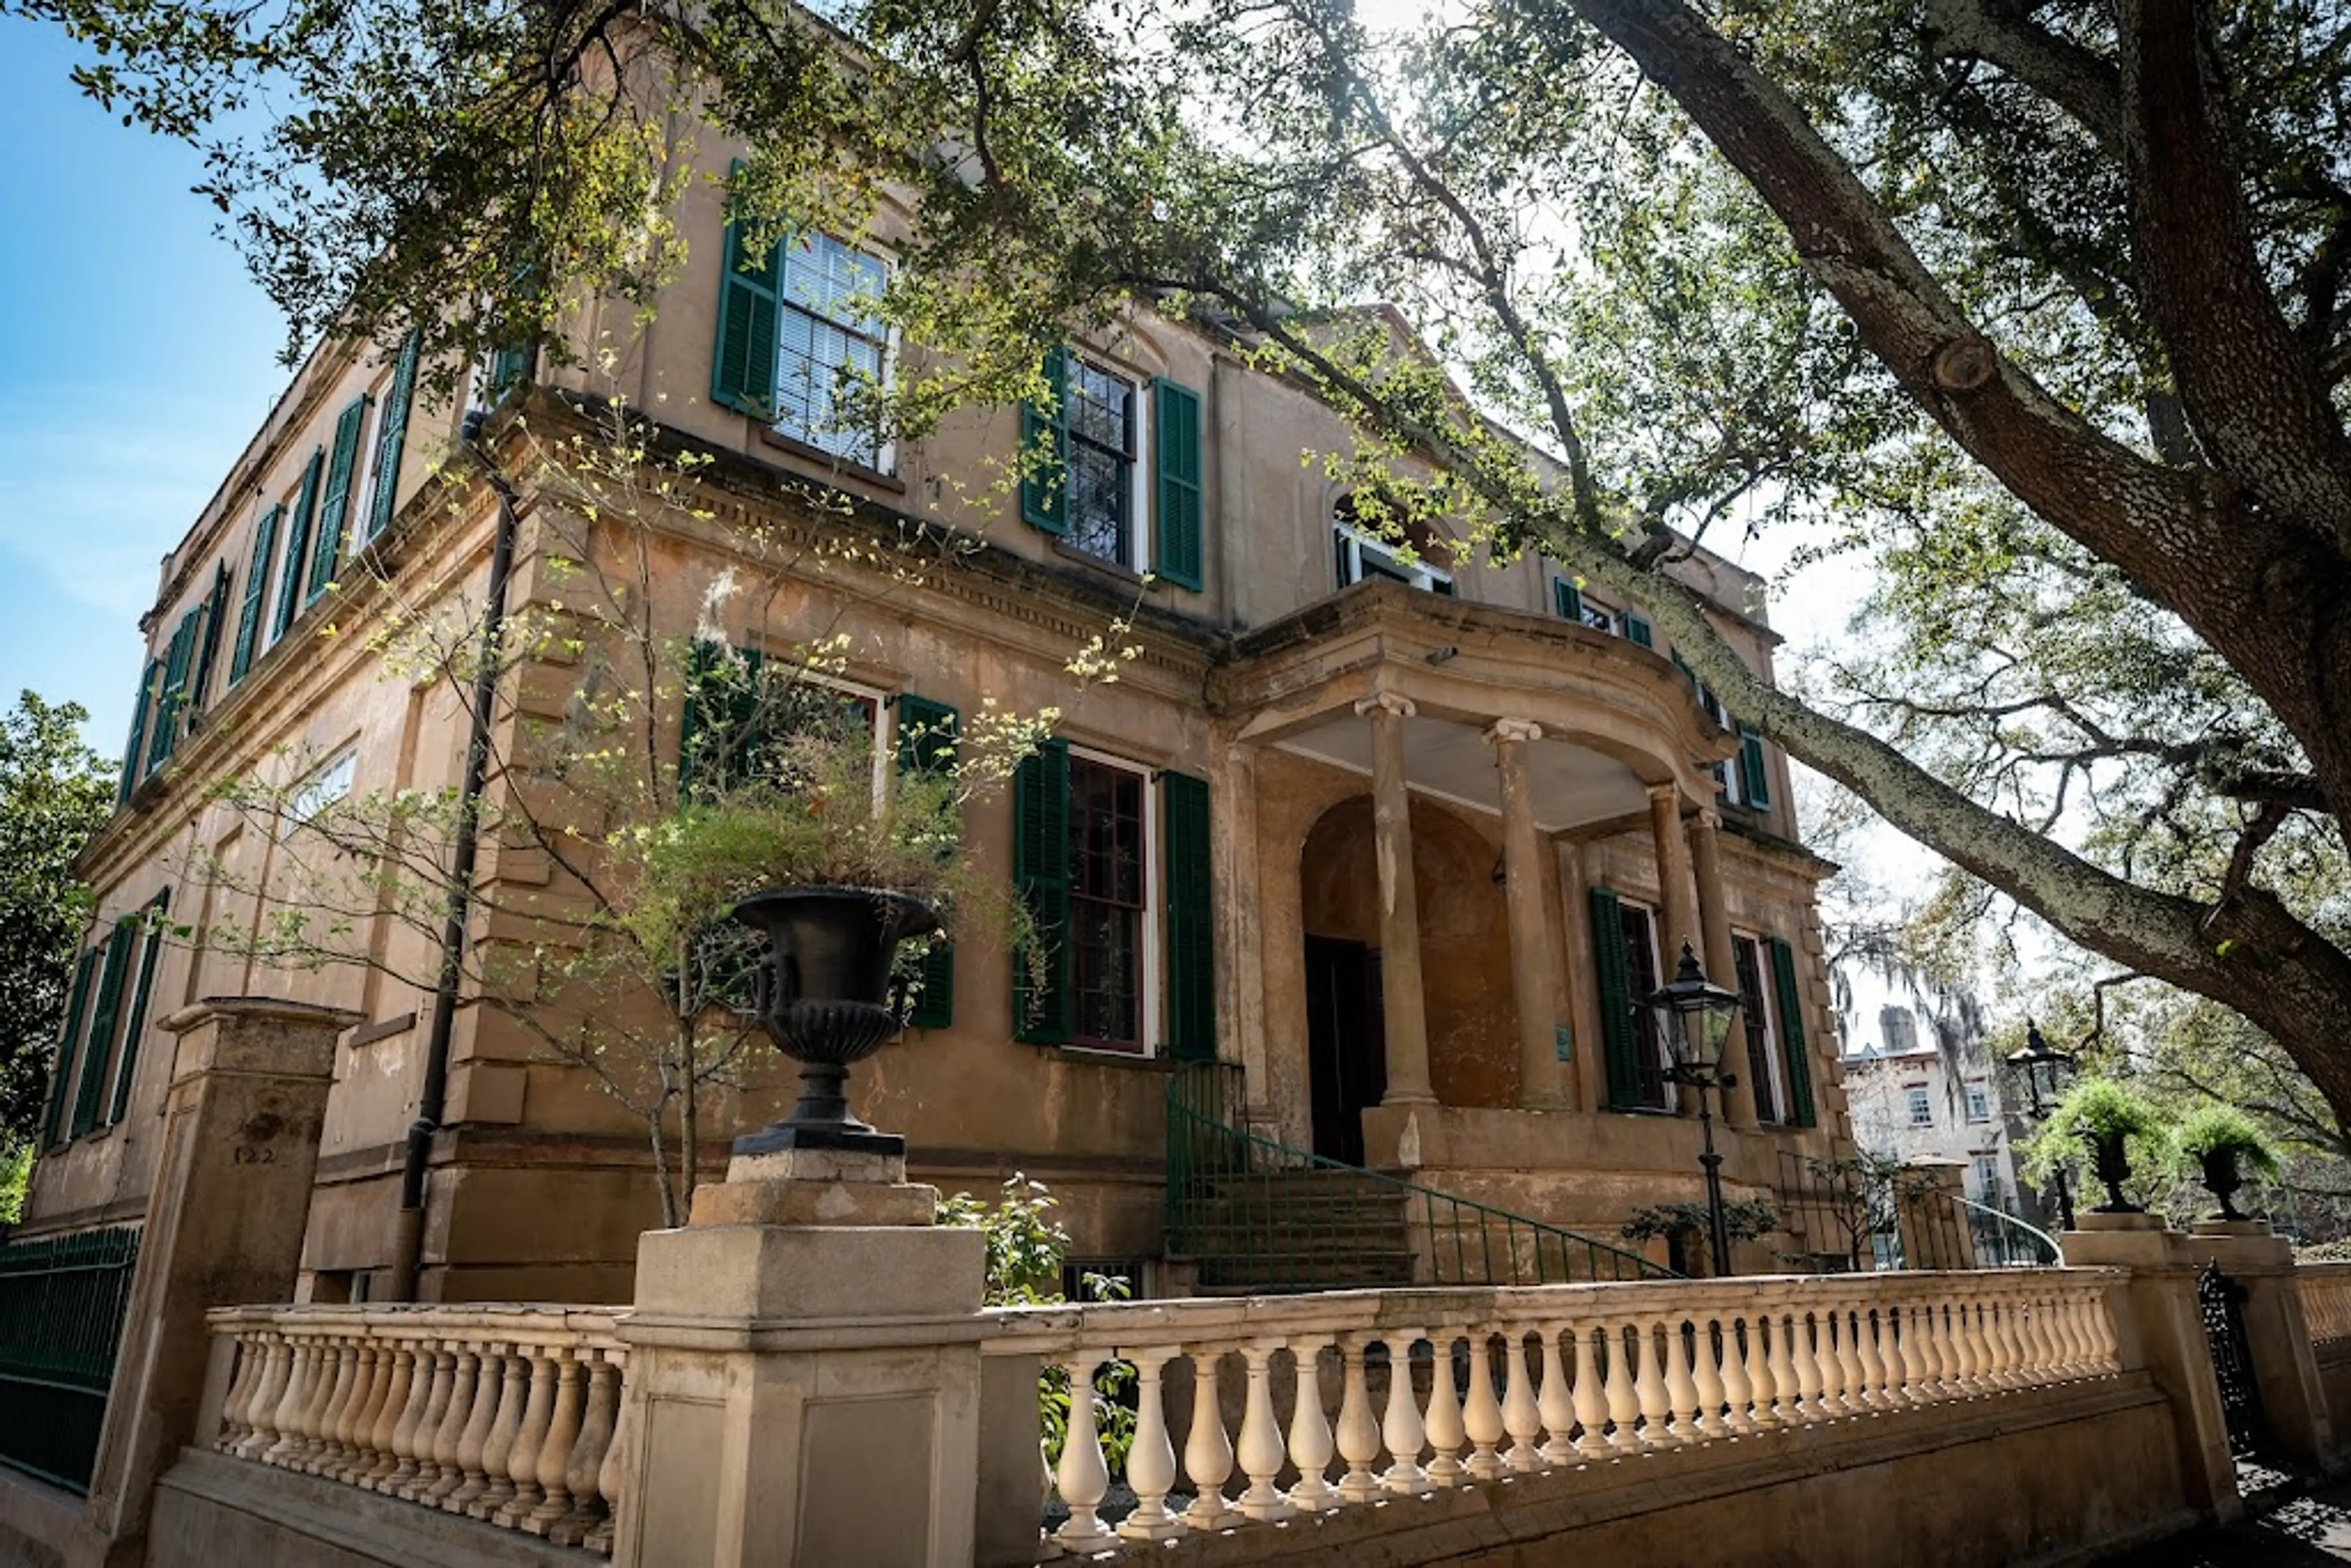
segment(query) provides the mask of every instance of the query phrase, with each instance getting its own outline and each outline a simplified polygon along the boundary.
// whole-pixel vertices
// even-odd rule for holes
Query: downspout
[[[499,676],[497,652],[502,636],[517,526],[516,491],[478,443],[482,413],[466,414],[460,444],[482,469],[498,497],[498,514],[474,693],[465,771],[462,781],[439,970],[427,1038],[425,1067],[417,1115],[408,1130],[403,1157],[390,1300],[414,1301],[423,1248],[425,1182],[432,1142],[444,1113],[449,1060],[476,859],[478,814],[487,770],[491,718]]]

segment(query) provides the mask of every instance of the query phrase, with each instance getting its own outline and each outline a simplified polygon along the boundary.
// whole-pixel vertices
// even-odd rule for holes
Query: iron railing
[[[78,1494],[87,1492],[99,1440],[139,1248],[140,1231],[120,1227],[0,1245],[0,1461]]]
[[[1386,1286],[1559,1284],[1583,1281],[1680,1278],[1636,1253],[1553,1225],[1299,1149],[1248,1130],[1241,1068],[1230,1062],[1197,1062],[1182,1066],[1171,1079],[1166,1099],[1168,1162],[1166,1234],[1169,1252],[1196,1263],[1203,1289],[1273,1293]]]

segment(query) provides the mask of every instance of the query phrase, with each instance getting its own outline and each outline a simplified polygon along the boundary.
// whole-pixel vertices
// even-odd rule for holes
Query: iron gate
[[[2243,1310],[2247,1291],[2220,1270],[2216,1260],[2208,1264],[2198,1278],[2198,1298],[2211,1361],[2216,1375],[2231,1450],[2238,1458],[2251,1457],[2262,1446],[2263,1420]]]

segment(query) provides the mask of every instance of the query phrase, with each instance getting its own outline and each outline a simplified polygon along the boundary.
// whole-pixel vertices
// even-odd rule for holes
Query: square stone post
[[[2189,1245],[2196,1259],[2215,1261],[2225,1275],[2246,1291],[2242,1310],[2263,1420],[2281,1457],[2314,1472],[2339,1469],[2329,1409],[2304,1309],[2290,1243],[2260,1220],[2208,1220],[2193,1225]]]
[[[622,1503],[613,1544],[618,1568],[968,1568],[974,1559],[979,1454],[984,1238],[977,1229],[934,1228],[936,1189],[904,1183],[903,1155],[797,1148],[734,1158],[726,1183],[700,1189],[687,1228],[647,1233],[640,1242],[634,1311],[620,1331],[630,1346]]]
[[[105,1562],[139,1562],[155,1480],[193,1437],[212,1352],[204,1315],[213,1307],[290,1302],[298,1270],[337,1040],[360,1016],[334,1009],[260,998],[207,998],[164,1019],[160,1027],[176,1040],[160,1153],[85,1518],[111,1548]]]
[[[2114,1315],[2124,1337],[2124,1366],[2144,1366],[2171,1403],[2183,1484],[2189,1501],[2225,1523],[2243,1515],[2215,1373],[2197,1296],[2198,1267],[2187,1236],[2166,1229],[2159,1217],[2140,1213],[2104,1214],[2082,1213],[2082,1229],[2065,1232],[2061,1242],[2067,1266],[2123,1268],[2130,1271]]]

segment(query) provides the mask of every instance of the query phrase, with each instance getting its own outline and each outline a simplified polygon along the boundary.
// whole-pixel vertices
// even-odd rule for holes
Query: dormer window
[[[1407,560],[1405,548],[1378,533],[1358,525],[1353,497],[1343,497],[1334,508],[1333,536],[1337,586],[1343,589],[1367,579],[1383,578],[1447,597],[1456,594],[1452,573],[1430,563],[1430,552],[1416,539]]]

